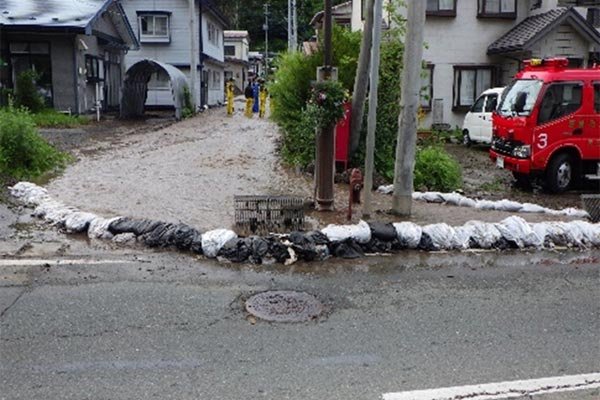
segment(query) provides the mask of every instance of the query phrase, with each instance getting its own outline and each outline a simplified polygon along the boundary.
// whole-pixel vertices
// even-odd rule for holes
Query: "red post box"
[[[343,170],[347,170],[348,160],[348,155],[350,135],[351,107],[351,102],[346,102],[343,104],[344,110],[344,117],[337,122],[335,129],[335,162],[343,164]]]

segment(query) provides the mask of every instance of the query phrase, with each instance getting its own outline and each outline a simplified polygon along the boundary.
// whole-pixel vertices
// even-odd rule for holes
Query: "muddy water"
[[[108,136],[102,140],[93,141],[77,152],[78,162],[70,166],[61,177],[53,179],[47,186],[51,195],[70,205],[105,216],[123,215],[156,219],[171,222],[185,222],[203,230],[232,226],[234,221],[234,195],[296,195],[311,199],[313,191],[313,181],[310,175],[299,175],[285,169],[280,165],[276,151],[276,144],[279,134],[276,125],[267,120],[245,118],[239,110],[233,117],[227,117],[223,108],[208,111],[193,118],[159,129],[139,129],[125,135]],[[456,226],[473,219],[495,222],[507,217],[510,213],[470,209],[414,202],[411,220],[421,224],[445,222]],[[335,199],[336,211],[328,213],[309,212],[307,216],[307,228],[318,228],[330,223],[345,223],[348,200],[348,185],[336,185]],[[391,196],[374,193],[373,219],[387,221],[400,220],[384,212],[391,207]],[[558,218],[545,215],[519,214],[531,222]],[[479,170],[486,157],[471,149],[479,163],[469,163],[472,170]],[[357,204],[352,221],[357,222],[361,217],[361,207]],[[578,206],[574,199],[569,199],[563,206]],[[511,198],[510,193],[496,194],[498,196]],[[527,198],[520,201],[536,201]],[[496,197],[487,192],[487,197]]]
[[[96,153],[80,154],[80,161],[68,167],[63,176],[49,183],[48,188],[51,194],[66,203],[104,215],[124,215],[157,219],[173,222],[182,221],[204,229],[230,226],[233,222],[233,195],[282,194],[311,195],[306,190],[290,183],[288,177],[279,166],[275,150],[276,128],[272,123],[257,118],[250,120],[239,114],[228,118],[223,109],[215,109],[158,131],[134,134],[121,138],[119,145],[110,150]]]

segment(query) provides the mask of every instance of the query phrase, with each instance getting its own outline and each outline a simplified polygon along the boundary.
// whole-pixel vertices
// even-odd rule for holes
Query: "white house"
[[[239,92],[243,92],[248,74],[250,64],[249,61],[249,35],[248,31],[224,31],[224,37],[225,43],[224,48],[225,60],[226,64],[225,71],[225,80],[233,79],[235,83],[235,87]]]
[[[198,106],[207,105],[215,105],[223,103],[223,69],[224,65],[223,46],[223,31],[226,25],[226,21],[212,0],[122,0],[123,6],[140,43],[139,50],[129,52],[125,59],[128,68],[144,60],[151,60],[174,66],[185,74],[191,87],[194,86],[193,98]],[[173,106],[172,84],[165,69],[156,69],[148,83],[146,106]],[[192,72],[195,84],[191,85]]]
[[[461,125],[464,115],[481,92],[489,87],[506,85],[518,70],[522,60],[534,57],[550,57],[555,56],[568,57],[572,65],[583,66],[600,59],[600,6],[597,1],[583,0],[560,1],[560,0],[428,0],[427,13],[424,35],[425,46],[423,56],[427,68],[423,74],[424,94],[421,101],[422,108],[428,112],[423,123],[425,127],[438,124],[453,128]],[[362,9],[364,0],[353,0],[352,30],[363,29]]]

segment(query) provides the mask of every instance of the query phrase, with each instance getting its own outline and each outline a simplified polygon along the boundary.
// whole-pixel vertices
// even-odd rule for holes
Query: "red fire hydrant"
[[[349,195],[348,220],[351,220],[352,216],[352,204],[360,204],[360,194],[363,187],[363,177],[361,172],[359,168],[355,168],[351,170],[350,176]]]

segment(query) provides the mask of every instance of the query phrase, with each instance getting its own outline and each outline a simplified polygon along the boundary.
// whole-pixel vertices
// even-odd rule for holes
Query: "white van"
[[[462,128],[463,138],[463,143],[468,146],[474,143],[478,143],[491,144],[492,138],[492,112],[496,109],[503,91],[504,87],[486,89],[478,98],[465,117]]]

